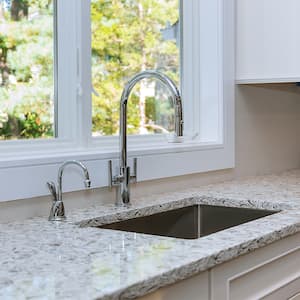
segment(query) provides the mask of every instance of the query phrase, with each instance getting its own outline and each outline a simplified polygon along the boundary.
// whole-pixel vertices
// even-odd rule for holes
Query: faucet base
[[[116,206],[123,207],[129,207],[130,205],[130,183],[136,183],[137,181],[137,158],[133,158],[133,174],[131,174],[130,167],[128,166],[124,167],[120,167],[119,174],[115,176],[113,176],[112,166],[112,162],[110,159],[108,163],[109,181],[109,188],[116,187]]]
[[[130,207],[131,205],[129,195],[129,193],[126,193],[124,190],[122,194],[122,184],[121,184],[117,186],[116,187],[116,200],[115,205],[118,207]],[[127,198],[127,202],[126,200]]]
[[[49,216],[48,221],[55,222],[62,222],[66,221],[66,217],[50,217]]]
[[[64,221],[66,219],[65,214],[64,203],[61,201],[56,201],[54,202],[53,203],[48,220],[51,221]]]

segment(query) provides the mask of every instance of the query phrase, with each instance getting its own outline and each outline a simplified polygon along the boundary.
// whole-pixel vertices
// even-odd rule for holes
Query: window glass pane
[[[141,71],[148,69],[158,70],[170,76],[179,85],[179,64],[180,60],[179,51],[179,0],[91,0],[92,37],[92,78],[94,90],[93,97],[93,136],[118,135],[119,125],[119,103],[124,85],[132,76]],[[147,80],[136,86],[128,103],[128,133],[133,134],[142,134],[165,133],[174,131],[174,113],[171,100],[167,90],[156,81]]]
[[[54,134],[54,82],[53,69],[54,65],[53,28],[53,0],[0,0],[0,139],[51,138]]]

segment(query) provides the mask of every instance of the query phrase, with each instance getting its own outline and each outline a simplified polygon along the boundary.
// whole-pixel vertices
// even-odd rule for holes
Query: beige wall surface
[[[257,86],[251,85],[237,86],[236,91],[236,169],[228,170],[171,178],[140,183],[134,187],[132,193],[134,198],[144,195],[166,192],[184,189],[217,182],[250,176],[266,174],[283,171],[300,167],[300,87],[285,85],[265,85]],[[49,213],[50,205],[50,197],[31,199],[1,203],[0,208],[0,221],[20,220],[35,216],[45,216]],[[115,194],[107,189],[71,193],[64,195],[66,210],[84,207],[101,202],[108,202],[113,203]]]
[[[300,88],[293,85],[282,85],[267,85],[255,86],[249,85],[237,86],[236,91],[236,163],[235,176],[240,177],[272,173],[300,167]]]

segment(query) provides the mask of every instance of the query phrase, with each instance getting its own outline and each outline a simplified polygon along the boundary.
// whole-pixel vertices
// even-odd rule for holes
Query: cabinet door
[[[283,286],[272,292],[268,295],[261,299],[264,300],[281,300],[285,299],[290,300],[300,300],[300,278],[297,278],[297,279]]]
[[[238,83],[257,83],[280,82],[300,82],[300,20],[299,16],[300,8],[300,0],[237,0],[237,20],[236,24],[237,28],[237,45],[236,78]]]
[[[289,237],[265,247],[259,249],[249,254],[245,255],[214,268],[211,272],[211,300],[217,300],[221,299],[228,300],[245,300],[249,299],[280,300],[287,299],[297,294],[300,290],[300,234],[296,234],[295,236]]]
[[[208,272],[203,272],[198,275],[188,279],[180,281],[177,283],[160,289],[148,295],[147,295],[137,299],[141,300],[185,300],[183,299],[190,300],[209,300],[209,279]]]
[[[300,293],[297,294],[287,300],[300,300]]]

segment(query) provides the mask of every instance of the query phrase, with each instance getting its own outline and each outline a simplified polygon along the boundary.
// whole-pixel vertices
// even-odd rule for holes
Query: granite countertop
[[[0,224],[0,299],[129,299],[144,295],[159,288],[189,277],[253,250],[300,231],[300,170],[294,170],[283,174],[250,178],[246,180],[227,182],[186,191],[143,198],[133,203],[131,208],[117,208],[113,205],[99,205],[87,209],[68,212],[68,221],[63,223],[50,223],[44,218],[36,218],[21,222]],[[142,216],[194,204],[205,204],[278,210],[279,213],[241,225],[195,240],[187,240],[108,230],[88,227],[139,216]]]

